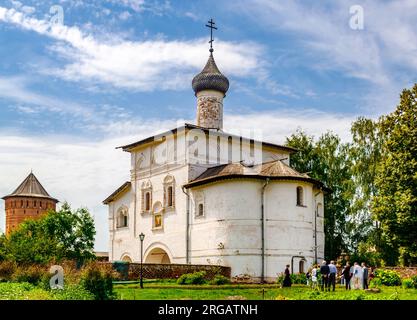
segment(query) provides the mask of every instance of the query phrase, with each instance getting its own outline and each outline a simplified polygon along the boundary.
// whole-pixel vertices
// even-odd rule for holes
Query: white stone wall
[[[261,191],[264,181],[260,180],[243,180],[230,180],[207,185],[193,190],[193,198],[203,195],[205,208],[205,217],[195,217],[196,204],[193,200],[193,214],[191,232],[192,263],[201,264],[219,264],[232,267],[232,275],[247,274],[256,279],[261,277]],[[314,211],[312,204],[313,186],[308,183],[301,183],[294,181],[271,181],[265,190],[265,276],[267,280],[274,281],[277,274],[285,269],[285,265],[291,263],[292,256],[302,256],[306,259],[304,273],[313,262],[314,258],[314,231],[313,227]],[[296,187],[302,185],[305,191],[305,207],[296,207]],[[298,265],[300,258],[293,258],[294,272],[298,272]]]
[[[139,235],[142,231],[145,235],[144,248],[144,258],[145,262],[153,249],[159,248],[166,252],[171,263],[186,263],[187,198],[180,187],[203,172],[206,168],[218,164],[188,163],[194,154],[192,149],[180,153],[176,162],[173,161],[174,148],[173,140],[166,144],[160,143],[142,147],[131,154],[131,189],[109,204],[110,260],[120,260],[127,255],[135,262],[140,262],[140,246]],[[209,184],[190,190],[190,258],[192,264],[218,264],[232,267],[232,275],[248,274],[256,280],[261,276],[261,190],[265,180],[243,179],[236,179]],[[287,264],[291,263],[291,257],[296,255],[305,256],[305,271],[314,260],[314,224],[317,204],[323,204],[323,195],[309,183],[294,181],[271,181],[265,190],[265,275],[267,280],[275,281],[277,273],[282,272]],[[153,216],[151,212],[141,213],[142,203],[142,184],[149,181],[152,186],[152,207],[156,202],[164,203],[164,187],[163,182],[167,175],[172,175],[175,179],[175,208],[163,212],[163,229],[153,230]],[[262,162],[285,158],[284,162],[289,162],[289,153],[268,148],[262,150]],[[323,210],[316,221],[317,225],[318,256],[320,260],[324,255]],[[117,228],[115,215],[121,206],[129,207],[129,228]],[[303,186],[305,207],[296,207],[296,186]],[[204,203],[204,217],[195,217],[197,203]],[[298,263],[301,258],[294,258],[294,272],[298,272]]]

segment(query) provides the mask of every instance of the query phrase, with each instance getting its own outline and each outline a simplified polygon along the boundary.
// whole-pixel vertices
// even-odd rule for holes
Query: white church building
[[[322,183],[290,167],[290,157],[297,151],[289,147],[256,140],[256,129],[249,138],[236,134],[229,134],[223,131],[223,100],[229,87],[229,80],[219,71],[210,48],[210,56],[204,69],[194,77],[192,84],[197,100],[197,125],[187,124],[169,131],[120,147],[123,151],[131,153],[130,179],[103,201],[109,208],[109,261],[141,262],[139,233],[145,234],[143,245],[143,263],[220,265],[231,267],[232,276],[246,275],[255,281],[275,281],[278,273],[282,272],[289,263],[293,272],[305,272],[310,265],[324,258],[324,193],[326,189]]]

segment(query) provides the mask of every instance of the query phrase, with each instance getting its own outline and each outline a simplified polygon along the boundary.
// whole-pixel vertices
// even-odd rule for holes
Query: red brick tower
[[[40,183],[33,173],[31,172],[15,191],[3,198],[5,201],[6,225],[6,234],[8,234],[19,226],[20,223],[27,219],[38,219],[49,210],[55,210],[56,208],[57,199],[51,197]]]

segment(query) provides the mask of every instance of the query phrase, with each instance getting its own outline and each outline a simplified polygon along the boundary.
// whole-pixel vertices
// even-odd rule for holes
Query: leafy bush
[[[402,286],[407,289],[413,289],[411,288],[417,289],[417,276],[412,276],[411,278],[403,279],[402,282]]]
[[[410,289],[414,287],[414,284],[412,279],[403,279],[402,282],[402,286],[406,289]]]
[[[292,273],[294,274],[290,274],[290,276],[292,284],[306,284],[307,280],[306,275],[303,273]],[[277,281],[278,284],[282,284],[284,280],[285,276],[285,274],[284,273],[280,273],[278,276]]]
[[[206,272],[204,271],[197,271],[199,272],[190,273],[181,275],[176,282],[181,285],[187,284],[185,285],[196,284],[204,284],[207,282],[205,278],[206,274]]]
[[[12,278],[13,274],[15,271],[17,267],[15,262],[9,261],[2,261],[4,262],[0,262],[0,281],[10,281]]]
[[[36,265],[32,265],[30,266],[20,266],[15,269],[15,271],[12,276],[12,281],[22,283],[22,282],[26,282],[35,285],[37,285],[42,282],[49,276],[49,274],[45,268],[41,266]]]
[[[400,286],[401,284],[401,279],[400,275],[396,272],[392,270],[378,269],[375,272],[375,279],[372,280],[373,281],[376,279],[379,279],[381,284],[383,285],[390,286]]]
[[[215,285],[222,285],[231,283],[229,278],[219,274],[217,274],[210,282],[210,284]]]
[[[382,284],[382,282],[380,278],[374,278],[370,281],[369,288],[377,288],[381,286]]]
[[[113,276],[113,272],[111,267],[101,266],[97,263],[89,263],[82,272],[81,279],[80,283],[83,288],[87,290],[93,294],[96,300],[110,300],[115,298],[115,295],[113,291],[113,282],[112,284]]]

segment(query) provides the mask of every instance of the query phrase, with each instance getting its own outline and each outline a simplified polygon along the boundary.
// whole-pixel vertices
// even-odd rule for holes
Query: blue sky
[[[208,57],[209,30],[203,26],[209,18],[214,18],[219,29],[215,32],[214,55],[219,68],[230,80],[230,89],[225,100],[225,127],[229,130],[262,128],[265,140],[280,143],[299,127],[317,136],[328,130],[336,132],[345,140],[349,140],[349,124],[358,116],[377,117],[394,109],[402,89],[416,83],[417,55],[417,0],[391,1],[294,1],[290,0],[214,1],[100,0],[84,1],[20,1],[0,0],[0,191],[2,195],[11,192],[32,169],[50,193],[61,200],[68,200],[74,207],[86,206],[93,212],[97,225],[97,248],[105,251],[107,246],[107,212],[101,201],[129,177],[129,155],[113,148],[183,123],[194,122],[196,107],[191,85],[192,77],[202,69]],[[356,31],[349,26],[351,5],[359,5],[363,8],[364,28]],[[62,7],[64,20],[62,25],[51,24],[56,12],[50,10],[55,4]],[[3,202],[0,207],[0,229],[4,228]]]

